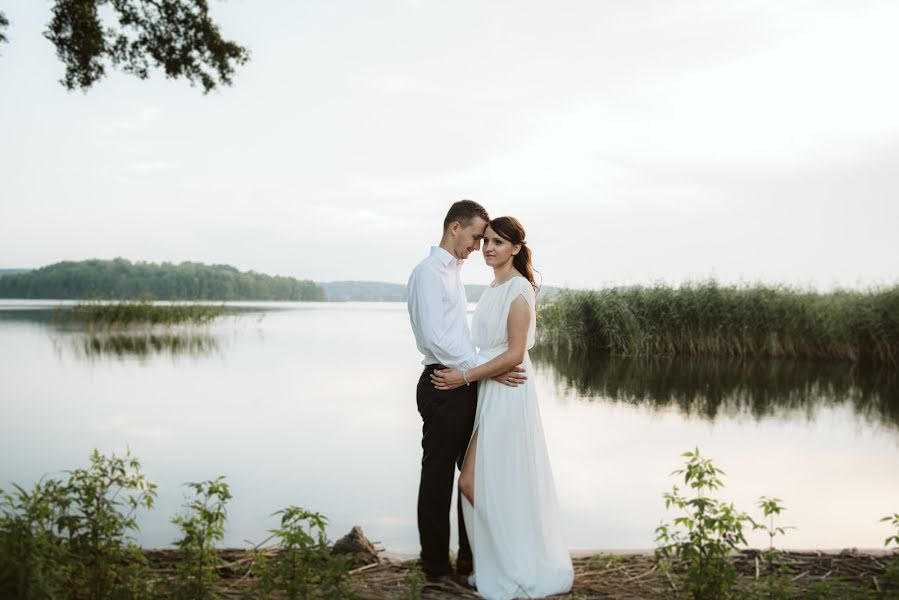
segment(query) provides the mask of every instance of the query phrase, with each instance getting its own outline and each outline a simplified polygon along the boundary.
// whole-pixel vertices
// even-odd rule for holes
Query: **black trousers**
[[[421,547],[421,563],[423,571],[429,575],[444,575],[452,572],[449,558],[450,528],[450,508],[454,488],[453,484],[456,468],[461,469],[466,449],[471,436],[477,404],[477,384],[461,387],[448,391],[435,390],[429,374],[440,365],[428,365],[420,376],[417,388],[417,406],[423,421],[422,434],[422,463],[418,502],[418,524]],[[459,551],[457,557],[457,566],[472,564],[472,555],[459,503],[457,512],[459,539]]]

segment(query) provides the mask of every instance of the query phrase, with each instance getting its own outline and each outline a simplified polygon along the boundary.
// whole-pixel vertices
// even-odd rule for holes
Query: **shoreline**
[[[789,590],[789,594],[777,597],[865,598],[899,598],[899,584],[887,574],[888,566],[899,561],[899,549],[805,550],[780,550],[776,564],[768,564],[762,550],[749,549],[730,554],[729,561],[738,575],[733,589],[736,594],[765,592],[771,584]],[[650,549],[573,549],[571,553],[575,576],[571,592],[552,598],[610,598],[626,600],[669,598],[684,592],[680,577],[681,565],[673,562],[670,571],[660,567]],[[475,592],[452,583],[431,584],[426,582],[415,556],[378,549],[376,556],[362,549],[361,553],[352,552],[354,562],[347,584],[357,599],[364,600],[418,598],[445,600],[453,598],[479,598]],[[256,584],[249,570],[251,549],[218,549],[221,562],[216,590],[220,598],[243,598]],[[158,577],[171,577],[181,560],[178,549],[144,549],[145,554]],[[266,551],[270,557],[279,550],[269,547]]]
[[[804,554],[815,553],[828,556],[844,554],[848,552],[873,556],[891,556],[898,551],[887,548],[863,548],[852,547],[848,548],[776,548],[779,552],[798,553]],[[589,558],[598,554],[609,555],[636,556],[654,556],[654,548],[596,548],[592,549],[578,548],[568,548],[572,558]],[[392,551],[387,548],[379,552],[380,556],[398,561],[416,560],[419,554]],[[763,548],[747,548],[746,551],[757,552],[765,552]]]

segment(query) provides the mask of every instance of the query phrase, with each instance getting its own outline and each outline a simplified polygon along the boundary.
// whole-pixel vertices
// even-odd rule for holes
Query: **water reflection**
[[[121,361],[132,359],[145,363],[155,356],[177,357],[181,356],[198,357],[219,353],[221,345],[218,337],[212,334],[209,325],[177,325],[161,326],[135,325],[111,327],[86,324],[71,320],[67,314],[68,307],[26,308],[0,310],[0,321],[7,326],[39,326],[47,332],[58,358],[66,353],[80,360],[94,362],[104,357]],[[227,317],[236,320],[249,310],[236,309]],[[255,322],[261,321],[262,312]]]
[[[215,337],[205,332],[193,330],[156,332],[152,331],[135,331],[108,333],[91,332],[62,334],[53,338],[54,345],[59,353],[66,346],[76,358],[94,362],[104,357],[122,360],[136,358],[142,362],[146,362],[152,357],[159,355],[167,355],[173,357],[181,355],[196,357],[212,354],[219,350],[219,342]]]
[[[804,413],[811,420],[819,408],[850,404],[856,414],[868,421],[899,429],[899,376],[893,368],[801,360],[675,357],[631,358],[562,353],[536,348],[531,357],[538,368],[549,367],[556,385],[587,399],[603,398],[623,403],[647,405],[654,408],[677,407],[682,413],[714,420],[718,416],[750,415],[756,419],[783,418],[796,413]]]
[[[0,487],[13,480],[24,484],[56,469],[76,467],[95,447],[105,452],[131,447],[161,489],[158,504],[142,523],[139,543],[149,547],[169,544],[179,533],[168,520],[182,505],[182,483],[226,474],[235,494],[224,545],[242,546],[245,539],[264,539],[271,512],[296,502],[328,514],[330,536],[341,536],[356,523],[391,551],[418,553],[415,502],[420,465],[421,420],[413,401],[419,360],[404,304],[297,303],[284,310],[272,306],[260,322],[249,314],[195,329],[215,339],[219,349],[203,355],[211,346],[185,344],[146,340],[146,359],[126,348],[145,346],[138,340],[116,341],[92,340],[84,327],[45,324],[54,312],[21,302],[26,311],[5,310],[0,301]],[[666,475],[680,464],[678,453],[697,445],[729,472],[726,498],[749,510],[762,493],[783,497],[789,510],[787,548],[875,547],[886,537],[878,517],[893,511],[899,488],[899,434],[889,405],[896,392],[895,374],[881,372],[868,376],[847,366],[666,360],[541,359],[534,380],[571,548],[652,548],[654,528],[666,515],[660,496],[673,482]],[[851,406],[868,406],[872,421],[857,416]],[[186,328],[156,329],[152,334],[185,333]],[[790,406],[815,413],[811,420]],[[778,417],[753,419],[751,413]],[[730,420],[727,413],[748,411]],[[50,340],[60,343],[58,356]]]

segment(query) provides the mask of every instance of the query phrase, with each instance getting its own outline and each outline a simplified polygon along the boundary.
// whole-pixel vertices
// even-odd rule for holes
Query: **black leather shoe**
[[[453,574],[431,575],[426,574],[425,577],[426,581],[426,585],[432,585],[447,588],[461,588],[469,590],[475,589],[468,583],[468,576],[464,576]]]
[[[467,590],[473,590],[477,589],[469,581],[470,575],[455,574],[456,584],[463,588]]]
[[[472,574],[473,570],[473,565],[471,561],[462,560],[458,560],[456,564],[456,568],[455,573],[461,576],[468,576]]]

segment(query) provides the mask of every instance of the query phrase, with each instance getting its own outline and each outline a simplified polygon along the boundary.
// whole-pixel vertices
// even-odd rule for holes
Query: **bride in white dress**
[[[465,372],[454,369],[436,370],[431,378],[438,389],[450,389],[478,381],[478,403],[473,432],[464,461],[459,483],[464,520],[473,552],[475,585],[479,594],[491,600],[544,597],[569,591],[574,580],[570,555],[563,536],[560,512],[541,421],[531,363],[526,351],[534,345],[536,324],[534,279],[524,229],[515,218],[501,217],[491,221],[485,233],[483,253],[485,260],[494,270],[495,280],[482,294],[473,318],[472,335],[479,352],[478,366]],[[523,363],[529,378],[522,386],[510,387],[490,379]]]

